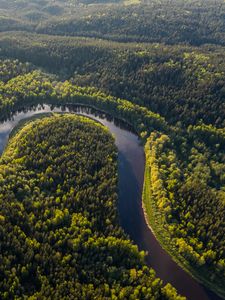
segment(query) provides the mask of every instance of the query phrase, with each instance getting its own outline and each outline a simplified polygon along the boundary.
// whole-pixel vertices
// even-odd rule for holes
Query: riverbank
[[[41,114],[34,115],[25,119],[20,120],[18,124],[14,127],[10,133],[9,138],[9,139],[15,136],[20,130],[21,129],[30,122],[31,122],[37,119],[40,119],[53,115],[53,113],[39,113]]]
[[[125,195],[124,201],[121,201],[119,209],[124,229],[131,238],[139,247],[139,249],[146,251],[150,254],[145,257],[149,266],[151,266],[156,270],[159,277],[163,277],[165,283],[173,281],[174,287],[175,285],[181,294],[188,295],[188,299],[193,300],[217,300],[220,298],[205,289],[199,283],[199,278],[195,277],[186,269],[181,266],[179,261],[172,259],[171,254],[163,245],[158,236],[155,229],[160,228],[159,215],[154,218],[155,224],[149,227],[147,226],[146,217],[143,213],[142,196],[144,172],[145,161],[143,148],[140,144],[140,141],[136,135],[130,132],[129,128],[121,131],[126,121],[124,116],[122,124],[114,124],[115,120],[111,114],[99,113],[97,108],[92,114],[89,108],[85,109],[84,105],[81,112],[71,105],[68,108],[66,104],[59,108],[43,104],[42,110],[37,107],[30,110],[26,110],[15,115],[8,124],[11,129],[16,125],[19,120],[29,117],[33,114],[38,113],[39,115],[44,112],[46,113],[53,112],[73,112],[91,116],[109,128],[116,138],[116,143],[120,150],[120,168],[119,173],[123,176],[120,176],[122,196]],[[169,238],[166,243],[171,243]],[[177,249],[174,248],[175,252],[177,256]],[[198,279],[196,282],[193,277]],[[150,183],[150,180],[144,181]],[[150,185],[146,186],[150,189]],[[151,232],[149,228],[153,230]]]
[[[146,162],[145,168],[144,181],[142,197],[142,202],[145,219],[147,224],[149,228],[156,238],[162,247],[181,268],[189,274],[196,280],[217,294],[225,300],[225,292],[218,286],[211,284],[210,279],[205,276],[209,276],[209,272],[207,270],[203,270],[206,275],[199,274],[188,262],[183,256],[179,254],[177,247],[171,242],[171,238],[167,230],[165,230],[164,225],[163,217],[156,206],[151,192],[151,181],[150,168]]]

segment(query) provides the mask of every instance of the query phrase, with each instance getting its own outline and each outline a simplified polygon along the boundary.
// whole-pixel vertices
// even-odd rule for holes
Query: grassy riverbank
[[[210,274],[208,270],[201,268],[201,272],[197,272],[195,267],[194,269],[182,255],[178,253],[178,249],[176,246],[174,241],[172,241],[171,237],[168,231],[165,227],[165,222],[164,215],[160,212],[155,204],[154,199],[151,194],[151,187],[150,168],[147,164],[145,167],[145,176],[143,194],[143,201],[145,213],[145,216],[150,228],[153,232],[163,249],[169,253],[169,254],[176,263],[193,277],[197,280],[202,283],[210,289],[214,291],[221,296],[225,297],[223,290],[218,286],[212,285],[210,281]],[[34,120],[38,118],[42,118],[53,113],[40,113],[40,114],[29,117],[25,120],[21,120],[15,128],[11,131],[10,137],[14,136],[26,123]]]
[[[153,197],[152,198],[151,183],[151,179],[150,168],[146,162],[145,168],[144,181],[142,199],[143,203],[143,207],[146,221],[149,227],[162,247],[182,269],[191,275],[195,279],[202,284],[219,295],[220,296],[225,299],[225,293],[221,286],[219,285],[212,284],[209,277],[211,275],[208,270],[201,270],[201,273],[191,266],[191,265],[183,256],[179,254],[178,249],[172,241],[171,237],[167,229],[166,231],[165,225],[164,216],[162,215],[157,207]]]
[[[170,235],[168,231],[165,227],[165,222],[164,215],[160,212],[155,204],[154,200],[151,195],[151,183],[149,166],[146,164],[145,177],[145,181],[143,193],[143,200],[146,218],[150,227],[157,239],[161,245],[172,257],[175,262],[183,269],[196,279],[202,283],[210,289],[214,290],[215,292],[223,297],[225,297],[224,293],[221,287],[222,286],[211,284],[210,279],[211,274],[207,269],[202,267],[200,272],[196,271],[196,268],[192,267],[188,262],[182,255],[178,253],[178,248],[176,247],[176,243],[172,240]],[[41,113],[25,120],[20,121],[19,123],[11,133],[11,136],[17,134],[18,130],[22,128],[25,123],[41,117],[46,116],[46,113],[42,114]],[[202,277],[204,273],[204,278]]]
[[[10,279],[0,284],[0,299],[12,299],[16,293],[23,298],[36,297],[41,298],[62,299],[76,295],[78,299],[125,299],[146,299],[183,300],[171,285],[163,285],[162,281],[155,277],[155,272],[146,266],[144,260],[144,252],[139,252],[137,247],[127,237],[118,224],[117,205],[117,152],[113,137],[107,128],[99,123],[86,117],[72,114],[55,114],[50,116],[42,114],[20,121],[11,136],[0,162],[1,192],[1,207],[0,222],[4,223],[2,235],[7,238],[2,241],[3,248],[10,244],[8,252],[4,251],[3,267],[9,272],[13,269],[17,280],[16,286],[10,289]],[[13,260],[14,251],[21,251],[17,261]],[[28,280],[35,274],[32,289]],[[16,230],[20,232],[19,236],[14,234]],[[35,253],[35,257],[26,254]],[[58,277],[63,280],[58,284]],[[14,230],[11,237],[12,227]]]

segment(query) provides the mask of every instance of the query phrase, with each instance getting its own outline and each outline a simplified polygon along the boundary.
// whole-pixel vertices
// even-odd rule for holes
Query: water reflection
[[[146,224],[143,212],[141,198],[143,182],[145,160],[143,148],[140,144],[140,140],[132,129],[132,127],[125,122],[117,119],[104,112],[99,111],[90,107],[69,105],[63,106],[53,106],[43,104],[21,109],[15,113],[9,115],[7,120],[0,125],[0,152],[2,152],[7,142],[11,130],[22,120],[41,113],[58,112],[71,112],[90,117],[100,122],[108,128],[114,136],[118,151],[119,185],[119,200],[118,207],[120,222],[125,231],[138,246],[140,250],[145,250],[148,254],[146,258],[147,264],[153,267],[159,277],[163,279],[165,283],[169,282],[175,286],[179,292],[191,300],[219,300],[220,298],[197,283],[194,279],[181,269],[161,247]]]

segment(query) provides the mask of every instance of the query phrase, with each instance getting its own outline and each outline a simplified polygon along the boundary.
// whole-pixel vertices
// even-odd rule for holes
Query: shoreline
[[[198,282],[220,297],[225,299],[225,292],[216,286],[211,284],[209,280],[204,277],[199,275],[197,271],[191,266],[185,258],[178,253],[175,257],[173,249],[169,245],[171,244],[165,243],[164,239],[161,235],[156,229],[156,225],[157,217],[156,218],[157,211],[152,204],[153,200],[152,201],[148,190],[152,188],[150,183],[147,188],[146,186],[147,174],[145,173],[150,172],[150,167],[145,164],[144,179],[142,197],[142,207],[146,224],[149,229],[150,230],[161,247],[171,258],[180,268]],[[162,229],[162,225],[159,221],[161,232],[166,232],[166,236],[169,237],[166,231]]]
[[[219,289],[214,285],[210,284],[209,280],[205,279],[196,272],[196,270],[189,265],[187,260],[180,255],[174,255],[173,247],[172,249],[169,243],[165,242],[165,237],[164,239],[157,229],[157,223],[161,229],[162,228],[160,223],[157,219],[157,209],[154,208],[153,201],[150,196],[151,184],[150,177],[146,174],[151,171],[145,160],[144,173],[144,177],[143,188],[141,194],[141,209],[143,210],[144,220],[148,228],[149,229],[159,245],[165,252],[173,261],[179,267],[185,272],[193,278],[198,283],[203,284],[207,288],[219,296],[225,299],[225,294],[219,287]],[[104,110],[99,109],[93,105],[87,105],[79,103],[65,103],[61,106],[74,105],[92,108],[95,110],[105,114],[110,115],[117,119],[113,114]],[[127,123],[130,127],[132,124],[128,122],[123,118],[117,118]],[[136,133],[139,137],[140,141],[144,142],[144,139],[140,138],[140,136]],[[167,237],[168,237],[167,232],[163,229]],[[48,105],[47,103],[43,103],[44,105]],[[53,111],[49,114],[54,113]],[[149,179],[149,184],[147,184]],[[79,114],[78,112],[75,113]]]

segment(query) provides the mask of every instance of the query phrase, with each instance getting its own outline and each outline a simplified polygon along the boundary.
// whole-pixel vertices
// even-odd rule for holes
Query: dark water
[[[57,108],[53,108],[47,105],[34,109],[18,112],[10,119],[0,125],[0,153],[2,152],[7,142],[11,130],[17,125],[20,120],[30,117],[36,114],[45,113],[52,111],[57,112],[68,111],[77,113],[88,116],[100,122],[108,128],[114,136],[119,155],[119,205],[118,203],[120,222],[125,231],[138,246],[140,250],[144,250],[148,252],[146,259],[149,266],[153,267],[159,277],[166,283],[168,282],[175,286],[179,293],[186,296],[189,300],[219,300],[220,298],[205,288],[179,267],[161,247],[146,224],[143,211],[141,198],[144,175],[144,170],[145,160],[144,151],[136,134],[132,132],[130,126],[123,122],[115,119],[105,114],[86,107],[78,107],[72,106]]]

